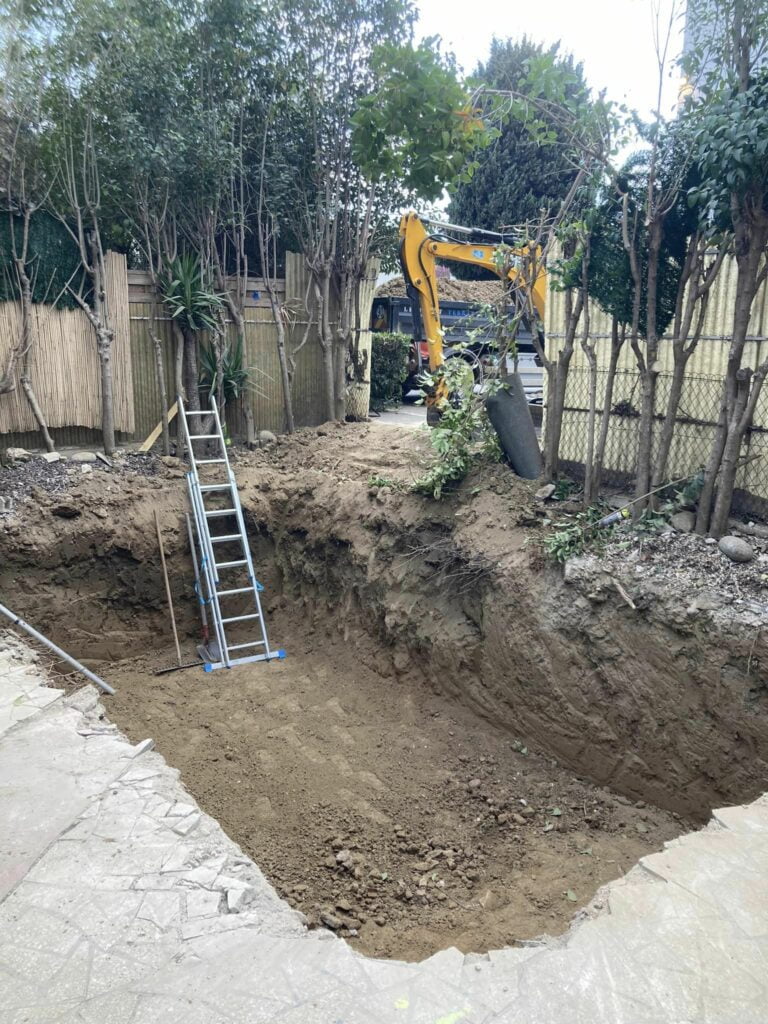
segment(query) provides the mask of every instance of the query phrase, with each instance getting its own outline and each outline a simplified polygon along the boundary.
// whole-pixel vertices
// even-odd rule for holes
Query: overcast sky
[[[588,81],[594,89],[607,88],[609,98],[623,101],[645,116],[655,106],[658,78],[658,67],[654,42],[654,27],[659,9],[661,24],[668,24],[671,12],[684,10],[684,0],[500,0],[416,0],[421,13],[418,31],[421,36],[441,35],[445,49],[453,50],[466,73],[473,71],[477,61],[486,58],[492,36],[518,38],[524,35],[547,44],[561,40],[561,48],[583,63]],[[665,84],[665,114],[672,111],[677,95],[677,72]],[[670,50],[674,57],[682,47],[682,21],[678,16]]]

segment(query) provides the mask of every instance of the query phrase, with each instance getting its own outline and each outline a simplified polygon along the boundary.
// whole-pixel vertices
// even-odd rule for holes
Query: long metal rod
[[[0,613],[6,617],[15,625],[43,644],[60,658],[68,663],[87,678],[96,684],[105,692],[109,694],[114,694],[116,690],[69,655],[47,638],[7,608],[0,603]]]
[[[158,543],[160,552],[162,571],[164,579],[166,594],[177,656],[178,664],[182,661],[171,591],[165,557],[164,548],[157,509],[155,507],[154,513]]]
[[[198,598],[202,623],[203,639],[203,643],[207,646],[210,638],[206,606],[206,599],[202,589],[197,553],[190,515],[187,512],[185,515],[191,555],[193,563],[196,591]]]

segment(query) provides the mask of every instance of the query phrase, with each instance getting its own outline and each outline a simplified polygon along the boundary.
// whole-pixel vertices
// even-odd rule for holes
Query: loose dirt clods
[[[173,664],[150,516],[158,507],[188,656],[198,635],[191,569],[182,526],[186,500],[180,463],[150,459],[141,473],[124,466],[74,478],[54,495],[39,491],[0,526],[0,594],[14,594],[15,610],[105,674],[119,692],[107,702],[110,715],[135,741],[150,735],[206,811],[214,815],[312,926],[330,928],[370,954],[418,959],[447,945],[478,952],[563,928],[597,888],[722,803],[747,800],[764,786],[768,740],[761,670],[768,658],[755,610],[738,603],[737,586],[755,602],[754,566],[729,565],[727,579],[705,570],[718,599],[696,603],[688,570],[675,577],[652,544],[636,559],[581,560],[566,576],[543,563],[536,544],[543,515],[529,488],[500,466],[475,471],[457,493],[438,505],[371,478],[407,484],[429,457],[422,437],[382,426],[325,426],[236,459],[236,469],[259,574],[266,587],[270,637],[288,650],[288,660],[206,675],[196,668],[156,677],[154,671]],[[696,572],[695,537],[663,543],[685,550],[690,572]],[[633,598],[634,610],[617,596],[615,577]]]

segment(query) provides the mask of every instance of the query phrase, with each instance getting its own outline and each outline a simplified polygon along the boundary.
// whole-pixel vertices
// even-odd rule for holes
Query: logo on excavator
[[[485,251],[478,249],[473,249],[472,252],[473,257],[479,259],[483,259],[485,255]]]

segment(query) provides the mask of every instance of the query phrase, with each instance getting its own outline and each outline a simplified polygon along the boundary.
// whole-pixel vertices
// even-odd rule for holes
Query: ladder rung
[[[230,651],[259,646],[264,646],[265,641],[251,641],[253,642],[248,642],[231,645],[227,645],[227,651]]]
[[[216,592],[217,596],[220,597],[240,594],[245,593],[252,593],[254,589],[251,585],[250,587],[245,587],[225,590]]]
[[[196,416],[211,415],[210,410],[195,411],[193,410],[184,410],[184,415],[187,417],[192,416]]]
[[[232,508],[227,509],[213,510],[205,510],[205,517],[220,517],[225,516],[232,515],[236,514],[236,509]]]
[[[231,542],[243,540],[240,534],[230,534],[232,535],[211,536],[211,542],[214,543]]]
[[[216,434],[210,434],[206,435],[190,435],[190,439],[191,441],[216,439],[220,441],[220,435]]]
[[[247,560],[237,560],[233,561],[219,563],[214,563],[216,569],[237,567],[247,565]]]
[[[222,624],[258,619],[262,617],[257,613],[231,617],[221,619]]]
[[[201,491],[206,491],[231,490],[232,484],[228,483],[226,484],[213,484],[199,485]]]
[[[208,464],[222,464],[226,462],[226,460],[221,458],[211,459],[201,459],[197,458],[195,461],[197,465]]]

